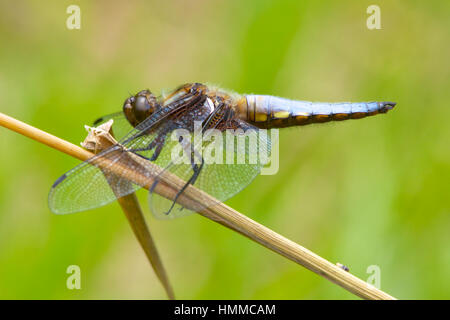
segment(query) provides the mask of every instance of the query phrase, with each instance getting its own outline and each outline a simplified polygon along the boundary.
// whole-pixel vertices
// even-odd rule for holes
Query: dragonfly
[[[122,111],[99,118],[93,125],[97,125],[113,119],[113,132],[118,141],[113,145],[80,164],[57,179],[49,192],[49,207],[54,213],[65,214],[97,208],[136,191],[146,184],[137,182],[134,175],[140,175],[152,181],[148,199],[150,209],[157,218],[173,218],[204,209],[200,207],[187,208],[176,202],[189,186],[194,186],[222,203],[239,192],[260,174],[267,161],[253,156],[262,150],[270,157],[272,141],[269,134],[261,134],[266,130],[351,119],[358,119],[388,112],[396,106],[395,102],[321,103],[288,99],[267,95],[243,95],[200,83],[188,83],[156,96],[149,90],[143,90],[125,100]],[[177,187],[174,199],[166,199],[155,192],[157,184],[161,182],[161,172],[169,172],[184,181]],[[230,132],[245,139],[239,148],[235,142],[229,146],[219,137]],[[209,161],[203,152],[208,149],[216,151],[212,158],[220,161]],[[197,131],[203,135],[199,142],[191,137]],[[126,170],[126,174],[117,175],[117,165]],[[224,161],[226,151],[231,151],[231,156]],[[257,148],[252,148],[250,142],[256,143]],[[184,155],[174,159],[174,149],[176,155]],[[114,182],[114,191],[110,186]],[[244,161],[237,161],[240,156]],[[213,205],[205,202],[204,206]]]

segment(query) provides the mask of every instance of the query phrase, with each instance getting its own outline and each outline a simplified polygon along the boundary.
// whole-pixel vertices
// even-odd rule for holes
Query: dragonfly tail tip
[[[381,103],[381,108],[387,111],[390,110],[391,110],[395,107],[397,103],[395,102],[386,101]]]

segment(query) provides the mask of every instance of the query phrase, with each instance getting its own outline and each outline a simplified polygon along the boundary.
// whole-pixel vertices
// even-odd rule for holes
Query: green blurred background
[[[149,88],[155,92],[187,82],[209,82],[243,93],[267,94],[313,101],[355,101],[390,100],[398,102],[397,108],[389,114],[355,121],[290,129],[280,132],[280,169],[277,175],[260,177],[227,204],[333,262],[342,262],[359,278],[368,279],[367,266],[378,265],[381,271],[381,289],[399,298],[450,298],[450,202],[448,193],[450,177],[449,1],[209,1],[152,2],[62,1],[45,4],[41,1],[0,1],[0,111],[77,144],[85,138],[84,125],[101,115],[119,111],[125,98],[142,89]],[[138,299],[164,299],[165,295],[117,203],[89,212],[63,216],[55,216],[47,209],[47,196],[50,186],[61,174],[77,164],[77,160],[0,127],[0,298],[79,299],[103,298]],[[154,220],[146,205],[144,192],[140,194],[149,223],[178,298],[195,299],[351,299],[355,297],[334,284],[229,230],[196,215],[170,221]],[[68,30],[66,7],[75,3],[81,7],[81,30]],[[381,7],[381,30],[368,30],[366,9],[372,3]],[[81,290],[68,290],[66,268],[73,263],[81,268]]]

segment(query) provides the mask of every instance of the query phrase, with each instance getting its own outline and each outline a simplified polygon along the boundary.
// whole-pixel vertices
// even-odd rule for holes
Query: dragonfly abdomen
[[[382,113],[385,113],[395,106],[395,102],[367,102],[351,103],[347,102],[341,103],[324,103],[293,100],[271,96],[261,95],[246,95],[247,113],[246,120],[261,128],[277,128],[315,123],[319,123],[331,121],[340,121],[350,119],[357,119]]]

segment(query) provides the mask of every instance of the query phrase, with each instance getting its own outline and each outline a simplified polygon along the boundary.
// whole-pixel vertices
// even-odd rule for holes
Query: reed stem
[[[163,286],[169,299],[174,301],[175,297],[174,292],[170,283],[155,243],[152,237],[135,193],[119,198],[118,201],[127,219],[131,226],[134,233],[145,253],[156,275]]]

